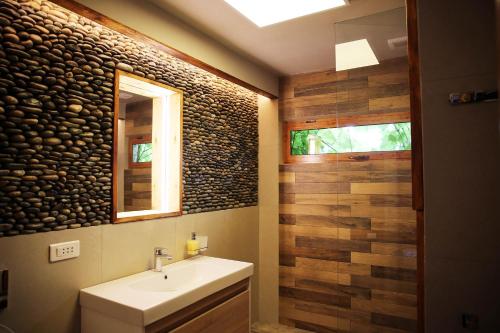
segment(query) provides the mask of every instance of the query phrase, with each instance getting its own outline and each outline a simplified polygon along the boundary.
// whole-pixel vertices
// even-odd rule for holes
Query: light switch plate
[[[50,262],[55,262],[72,258],[78,257],[80,254],[80,244],[79,239],[75,241],[65,242],[62,243],[52,244],[49,246],[50,252]]]

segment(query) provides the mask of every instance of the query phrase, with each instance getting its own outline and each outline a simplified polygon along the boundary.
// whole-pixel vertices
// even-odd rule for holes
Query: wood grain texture
[[[409,112],[410,106],[409,71],[408,61],[406,57],[382,62],[380,65],[340,72],[330,71],[297,75],[280,79],[280,95],[279,106],[283,121],[295,121],[321,119],[339,117],[400,112]]]
[[[369,153],[370,159],[363,161],[347,160],[332,154],[330,159],[316,160],[284,159],[288,163],[280,166],[280,323],[316,332],[415,332],[417,324],[417,232],[416,215],[412,207],[412,181],[411,154],[399,155]],[[296,127],[325,125],[332,126],[410,121],[410,108],[408,64],[406,59],[397,59],[375,66],[337,73],[332,71],[293,76],[281,79],[280,113],[287,124],[285,131]]]
[[[152,210],[151,199],[152,194],[151,189],[152,176],[151,171],[151,162],[147,163],[134,163],[132,156],[132,145],[139,143],[150,143],[152,132],[152,99],[126,104],[124,109],[125,125],[125,144],[128,156],[128,163],[124,167],[124,179],[122,180],[124,184],[124,211]]]
[[[186,324],[188,324],[193,320],[222,305],[223,306],[237,297],[237,302],[230,302],[232,310],[225,309],[230,313],[237,308],[240,313],[235,316],[240,318],[239,323],[246,322],[246,331],[242,331],[239,325],[235,323],[234,330],[228,330],[228,332],[248,332],[249,328],[249,279],[246,279],[224,289],[172,314],[157,321],[149,325],[145,329],[145,333],[164,333],[169,332]],[[182,330],[178,332],[206,332],[202,330]],[[217,317],[224,315],[217,311]],[[204,321],[202,322],[208,325],[210,324]],[[209,332],[218,332],[212,330]],[[242,312],[246,311],[246,315]]]
[[[178,328],[169,332],[174,333],[218,333],[222,332],[233,333],[248,333],[250,324],[250,320],[249,315],[250,311],[249,307],[250,301],[249,291],[247,290],[206,313],[198,317]]]

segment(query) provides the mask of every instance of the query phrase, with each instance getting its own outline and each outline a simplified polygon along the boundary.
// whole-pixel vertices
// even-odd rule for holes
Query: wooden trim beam
[[[417,14],[417,9],[416,0],[407,0],[408,44],[408,48],[410,87],[410,110],[412,126],[412,141],[414,145],[412,148],[412,166],[413,188],[413,208],[416,210],[423,210],[424,206],[423,193],[423,151],[422,128],[421,99],[420,65],[418,39]]]
[[[108,28],[132,38],[138,41],[154,47],[176,58],[213,74],[217,76],[263,96],[273,99],[278,97],[271,93],[257,87],[236,77],[210,65],[183,52],[147,36],[98,12],[83,5],[73,0],[49,0],[52,2],[77,14],[87,18]]]
[[[408,42],[409,73],[410,77],[410,101],[412,132],[412,175],[413,207],[416,211],[417,215],[417,332],[422,333],[425,331],[425,235],[424,212],[424,185],[423,162],[423,144],[422,121],[421,89],[419,47],[418,20],[418,0],[406,0],[407,16]]]

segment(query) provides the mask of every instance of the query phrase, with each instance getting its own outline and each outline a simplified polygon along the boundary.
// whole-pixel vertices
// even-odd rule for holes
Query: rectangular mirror
[[[115,129],[114,134],[113,213],[114,222],[128,222],[180,215],[182,210],[181,198],[182,114],[182,91],[132,74],[117,70],[115,80]]]

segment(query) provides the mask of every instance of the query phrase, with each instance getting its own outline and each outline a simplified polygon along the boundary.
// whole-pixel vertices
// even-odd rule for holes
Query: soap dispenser
[[[192,232],[191,239],[187,241],[187,251],[188,255],[192,255],[193,256],[198,254],[199,252],[199,243],[197,239],[196,238],[196,233],[194,232]]]

